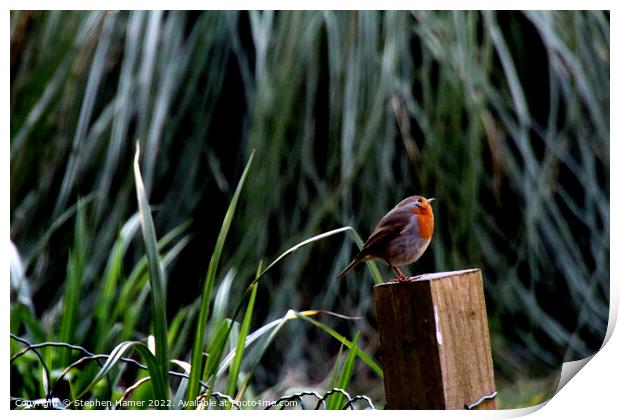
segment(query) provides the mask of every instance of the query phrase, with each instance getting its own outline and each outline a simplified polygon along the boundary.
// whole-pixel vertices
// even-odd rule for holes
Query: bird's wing
[[[407,211],[403,211],[399,209],[394,209],[384,217],[379,223],[373,232],[364,244],[358,256],[371,255],[380,250],[378,248],[385,244],[395,237],[399,235],[409,222],[409,216]]]

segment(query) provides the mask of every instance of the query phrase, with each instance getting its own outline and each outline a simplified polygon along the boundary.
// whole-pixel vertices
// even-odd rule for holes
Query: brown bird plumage
[[[338,275],[338,279],[342,279],[349,271],[362,262],[372,259],[380,259],[386,262],[395,272],[399,280],[405,280],[405,275],[399,267],[405,265],[410,264],[418,260],[430,244],[434,228],[434,218],[432,208],[430,204],[434,199],[427,199],[421,196],[412,196],[403,200],[385,215],[378,223],[358,254],[346,268]]]

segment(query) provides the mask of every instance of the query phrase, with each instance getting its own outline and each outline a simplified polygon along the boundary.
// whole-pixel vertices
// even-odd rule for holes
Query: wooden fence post
[[[464,409],[476,405],[476,409],[495,409],[495,385],[482,277],[480,269],[467,270],[423,275],[406,282],[391,282],[375,285],[374,290],[386,399],[388,409]]]

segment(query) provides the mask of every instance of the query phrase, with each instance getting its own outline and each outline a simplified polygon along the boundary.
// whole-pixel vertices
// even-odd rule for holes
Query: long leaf
[[[323,312],[318,310],[310,310],[299,312],[289,310],[284,316],[265,325],[249,335],[245,341],[244,347],[247,347],[259,338],[269,333],[262,343],[260,347],[252,352],[254,358],[254,362],[240,386],[235,399],[241,401],[247,388],[250,380],[260,361],[279,332],[287,322],[295,319],[300,318],[311,323],[338,340],[340,342],[366,363],[379,377],[383,378],[383,371],[375,361],[362,350],[357,347],[351,342],[329,327],[310,317]],[[224,370],[230,361],[236,355],[236,350],[224,359],[220,366],[220,373]],[[336,313],[326,312],[327,314],[344,318],[349,320],[349,318]]]
[[[127,248],[127,244],[134,235],[138,228],[140,222],[139,218],[139,214],[134,214],[125,224],[121,230],[110,254],[95,308],[96,331],[95,350],[97,352],[103,351],[103,346],[111,328],[113,320],[110,314],[114,305],[114,299],[118,290],[118,283],[122,273],[122,259]]]
[[[333,384],[333,388],[339,388],[344,390],[348,387],[352,374],[357,352],[357,344],[360,334],[358,330],[353,341],[353,348],[350,349],[341,370],[337,376],[335,383]],[[344,395],[337,393],[329,397],[327,401],[327,410],[341,409],[344,399]],[[338,372],[336,368],[334,372]]]
[[[202,354],[205,344],[205,339],[206,325],[208,317],[211,297],[220,258],[229,229],[232,222],[239,197],[245,180],[251,166],[254,155],[253,151],[248,161],[240,179],[223,221],[220,231],[209,265],[201,297],[201,302],[192,352],[191,364],[192,366],[188,383],[187,395],[187,400],[193,400],[197,397],[199,389],[199,381],[202,370]]]
[[[225,319],[220,322],[208,347],[208,355],[203,374],[202,375],[210,386],[207,392],[206,400],[209,400],[216,380],[216,370],[222,358],[226,346],[231,324],[230,320]]]
[[[243,397],[255,370],[258,366],[260,361],[266,352],[271,343],[279,332],[288,321],[296,318],[295,311],[289,310],[286,315],[275,322],[274,327],[269,336],[265,340],[260,348],[255,353],[255,357],[256,357],[252,366],[241,385],[235,398],[237,400],[242,400]]]
[[[366,266],[369,268],[375,284],[381,284],[383,281],[382,277],[375,262],[371,260],[366,261]],[[355,229],[351,229],[351,233],[357,245],[361,249],[364,243],[362,239]]]
[[[88,241],[84,211],[83,207],[78,204],[78,209],[75,225],[75,237],[73,251],[70,253],[65,287],[65,291],[63,297],[63,309],[59,335],[58,340],[62,342],[73,342],[78,319],[81,288],[87,262]],[[58,364],[63,367],[67,365],[70,353],[68,349],[61,349]]]
[[[343,336],[328,326],[312,318],[311,315],[315,315],[321,311],[315,311],[311,310],[309,311],[297,312],[296,315],[312,324],[333,337],[350,349],[354,349],[353,343],[348,340]],[[359,348],[357,348],[353,351],[380,377],[383,378],[383,372],[379,365],[375,361]]]
[[[165,287],[166,281],[160,257],[157,248],[157,241],[149,204],[140,172],[139,163],[139,145],[137,145],[134,163],[134,171],[141,226],[146,250],[149,272],[149,280],[151,288],[152,303],[153,325],[156,347],[156,358],[159,366],[158,377],[151,375],[153,382],[163,382],[165,390],[164,399],[168,399],[168,367],[169,363],[168,354]]]
[[[160,363],[145,344],[135,341],[127,341],[117,345],[110,354],[108,358],[97,374],[89,384],[77,395],[76,399],[80,399],[110,371],[113,367],[117,365],[126,352],[132,349],[136,350],[142,357],[148,369],[150,375],[153,388],[154,398],[165,401],[168,397],[168,388],[167,381],[163,380],[164,375],[162,373]]]
[[[246,310],[237,341],[234,358],[230,368],[227,380],[226,391],[227,395],[233,395],[237,386],[238,378],[245,347],[245,341],[249,331],[256,296],[258,284],[254,284],[252,287],[249,301]],[[259,268],[257,271],[257,276],[261,268],[259,263]]]
[[[272,330],[278,326],[282,319],[281,318],[270,322],[264,325],[248,335],[244,343],[244,349],[248,348],[252,344],[259,339]],[[229,366],[230,366],[236,355],[236,349],[228,354],[222,361],[219,368],[218,376],[222,375]]]

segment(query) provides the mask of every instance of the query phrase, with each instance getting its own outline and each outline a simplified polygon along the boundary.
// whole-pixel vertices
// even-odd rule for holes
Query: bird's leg
[[[407,277],[404,273],[399,267],[395,267],[399,274],[400,274],[401,278],[401,280],[406,280],[407,278]]]
[[[399,281],[403,281],[407,278],[406,277],[400,268],[392,265],[390,263],[390,266],[397,276],[397,280]]]

